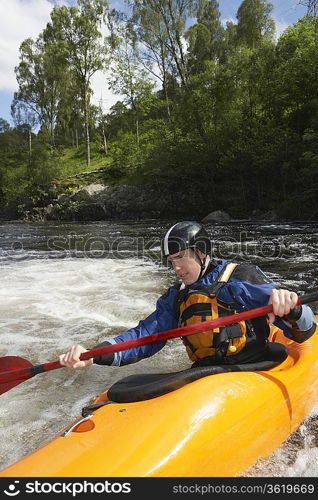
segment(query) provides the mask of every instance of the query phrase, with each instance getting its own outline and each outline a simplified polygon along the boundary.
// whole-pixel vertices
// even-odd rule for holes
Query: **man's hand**
[[[66,353],[59,356],[59,360],[60,364],[69,368],[75,369],[79,369],[84,368],[93,364],[93,359],[84,360],[80,360],[80,355],[88,350],[79,345],[73,345]]]
[[[269,313],[268,316],[271,323],[275,322],[274,321],[276,316],[282,317],[289,314],[291,310],[297,305],[298,299],[298,295],[294,292],[288,290],[282,289],[273,289],[269,299],[269,304],[273,304],[273,313]]]

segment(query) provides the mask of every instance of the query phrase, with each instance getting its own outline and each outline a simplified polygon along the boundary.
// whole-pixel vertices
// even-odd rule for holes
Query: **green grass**
[[[58,190],[62,192],[69,188],[78,188],[84,185],[90,184],[95,182],[102,183],[108,182],[107,176],[103,173],[98,173],[87,176],[71,177],[79,173],[88,172],[104,168],[109,166],[111,162],[111,158],[106,156],[107,155],[93,144],[91,146],[91,160],[90,167],[87,166],[86,159],[86,151],[84,146],[80,146],[79,148],[65,148],[60,152],[60,156],[58,162],[58,174],[52,182],[58,187]]]
[[[68,148],[64,149],[62,154],[59,160],[59,167],[60,173],[59,177],[64,178],[79,173],[88,171],[95,170],[109,166],[111,160],[103,153],[99,151],[95,151],[93,146],[91,152],[91,163],[89,168],[87,167],[86,160],[86,153],[85,148],[81,147],[77,150],[76,148]]]

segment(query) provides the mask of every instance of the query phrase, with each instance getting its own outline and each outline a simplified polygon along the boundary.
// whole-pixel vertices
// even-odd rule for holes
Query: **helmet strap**
[[[202,260],[201,258],[195,248],[194,251],[194,252],[198,259],[199,259],[201,268],[200,273],[198,277],[197,282],[203,276],[206,266],[206,261],[208,256],[206,255]]]

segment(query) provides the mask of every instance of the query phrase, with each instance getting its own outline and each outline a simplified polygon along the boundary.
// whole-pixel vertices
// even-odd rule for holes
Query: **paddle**
[[[219,318],[205,322],[169,330],[144,337],[102,347],[91,350],[81,354],[80,359],[85,360],[108,354],[130,349],[136,347],[177,337],[186,336],[201,332],[207,330],[215,329],[223,326],[227,326],[241,321],[256,318],[270,313],[274,310],[272,305],[265,306],[224,317]],[[7,356],[0,358],[0,395],[26,380],[38,374],[60,368],[65,368],[57,361],[33,366],[28,360],[15,356]],[[318,291],[313,293],[301,296],[298,300],[298,305],[307,304],[311,302],[318,301]]]

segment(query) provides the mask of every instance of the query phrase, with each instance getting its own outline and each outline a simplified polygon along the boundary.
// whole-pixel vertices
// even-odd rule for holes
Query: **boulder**
[[[270,221],[276,222],[274,221],[279,221],[279,218],[277,214],[274,210],[269,210],[269,211],[264,213],[262,216],[262,220],[266,221]]]
[[[221,210],[217,210],[212,212],[202,219],[201,223],[220,222],[226,222],[230,220],[231,219],[230,215],[226,212]]]
[[[73,212],[73,218],[78,221],[88,221],[93,220],[98,221],[107,219],[110,216],[106,209],[101,205],[97,203],[88,203],[86,204],[81,204],[69,210],[69,211]]]
[[[55,208],[53,204],[48,204],[44,209],[44,215],[47,220],[49,220],[54,219],[55,215]]]
[[[102,184],[89,184],[91,185],[84,186],[78,190],[70,197],[71,201],[88,202],[93,202],[93,201],[98,195],[107,190],[107,186],[106,186]]]
[[[250,218],[251,220],[260,221],[276,222],[280,220],[278,215],[274,210],[270,210],[266,212],[262,212],[258,210],[253,210]]]
[[[57,198],[57,203],[60,205],[66,206],[70,204],[70,196],[68,194],[62,193],[63,194],[59,194]]]

